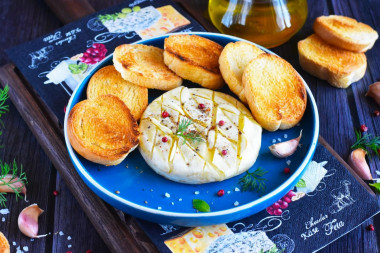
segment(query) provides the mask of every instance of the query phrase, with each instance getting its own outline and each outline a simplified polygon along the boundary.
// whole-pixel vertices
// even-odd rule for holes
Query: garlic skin
[[[37,204],[33,204],[23,209],[19,215],[18,220],[18,225],[21,232],[25,235],[31,238],[37,238],[42,237],[47,235],[37,235],[38,233],[38,217],[44,212],[43,210],[39,208]]]
[[[21,191],[18,192],[21,193],[25,195],[26,197],[26,188],[23,182],[18,180],[20,179],[10,174],[7,174],[6,176],[2,178],[2,180],[3,182],[0,183],[4,183],[8,184],[9,183],[12,187],[16,189],[20,189],[21,187]],[[8,185],[0,185],[0,192],[14,192],[14,190]],[[13,181],[12,179],[13,177]]]
[[[380,82],[376,82],[370,85],[369,84],[368,90],[365,96],[369,96],[373,98],[378,105],[380,105]]]
[[[277,157],[280,158],[285,158],[293,154],[296,150],[299,144],[300,140],[302,136],[302,131],[301,129],[300,135],[296,138],[283,142],[271,145],[269,148],[272,154]]]
[[[349,164],[360,177],[364,180],[371,180],[373,179],[371,174],[370,169],[366,161],[365,157],[367,153],[366,151],[360,148],[359,148],[352,151],[348,159]]]

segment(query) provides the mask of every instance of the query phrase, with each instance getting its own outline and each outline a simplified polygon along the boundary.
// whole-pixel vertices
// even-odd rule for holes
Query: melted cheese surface
[[[226,94],[206,89],[198,88],[189,89],[185,87],[178,87],[162,95],[149,104],[142,116],[140,122],[140,142],[139,149],[144,159],[155,172],[171,180],[183,183],[197,184],[224,180],[244,172],[250,168],[256,160],[260,149],[262,128],[253,118],[250,112],[244,105],[234,98]],[[186,129],[199,134],[203,141],[198,141],[185,140],[177,134],[179,123],[185,119],[190,119],[193,123]],[[164,111],[168,113],[168,117],[161,116]],[[203,103],[204,107],[200,109],[199,105]],[[167,141],[162,141],[165,136]],[[224,124],[219,124],[222,120]]]

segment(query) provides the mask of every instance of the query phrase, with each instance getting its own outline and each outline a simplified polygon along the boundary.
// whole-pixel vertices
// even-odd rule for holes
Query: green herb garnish
[[[11,166],[8,164],[1,161],[0,162],[1,173],[0,178],[0,186],[6,186],[12,189],[14,192],[16,196],[16,201],[18,198],[22,198],[21,193],[26,183],[27,185],[27,180],[25,172],[23,172],[22,167],[22,165],[20,169],[20,173],[18,167],[15,161],[13,162],[12,167],[12,172],[11,170]],[[6,207],[6,201],[5,195],[8,193],[4,192],[0,192],[0,206],[5,207]],[[22,186],[18,187],[13,186],[18,182],[22,182]],[[5,178],[8,174],[12,176],[11,177],[6,179]]]
[[[84,63],[80,63],[78,64],[69,64],[68,67],[71,73],[74,74],[80,74],[84,72],[86,69],[87,71],[88,65]]]
[[[380,193],[380,183],[376,183],[370,184],[372,183],[368,184],[375,189],[375,192]]]
[[[360,148],[366,151],[368,155],[369,158],[371,158],[371,154],[370,150],[371,150],[378,156],[380,156],[380,153],[377,151],[380,150],[380,137],[378,136],[374,137],[373,138],[371,134],[363,134],[359,131],[355,130],[356,137],[356,141],[351,147],[351,149],[355,149]]]
[[[192,204],[193,204],[193,208],[201,212],[210,212],[210,207],[208,203],[202,200],[198,199],[193,199]]]
[[[300,179],[296,185],[297,188],[302,188],[306,187],[306,183],[304,179]]]
[[[9,86],[7,85],[3,88],[5,89],[0,89],[0,117],[5,113],[9,111],[9,107],[8,105],[4,105],[6,101],[9,97],[8,96]]]
[[[246,191],[256,191],[261,193],[265,192],[266,187],[265,182],[267,179],[262,177],[268,172],[263,170],[259,166],[255,171],[251,173],[248,170],[244,176],[245,177],[240,178],[239,183],[243,192]]]
[[[188,131],[188,127],[194,123],[189,119],[185,118],[182,118],[179,123],[176,135],[183,138],[184,142],[183,144],[185,144],[187,140],[194,142],[204,142],[204,140],[200,135],[200,134],[194,131]]]

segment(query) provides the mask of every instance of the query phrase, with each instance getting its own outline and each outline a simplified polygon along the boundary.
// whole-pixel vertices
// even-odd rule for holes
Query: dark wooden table
[[[14,159],[23,166],[27,173],[29,182],[28,189],[28,198],[31,203],[37,203],[46,212],[39,217],[40,234],[52,232],[50,236],[41,239],[31,240],[20,233],[17,224],[17,217],[21,210],[29,204],[22,201],[16,201],[14,196],[9,194],[7,205],[11,213],[0,217],[5,217],[5,221],[0,221],[0,230],[6,235],[11,245],[14,241],[18,247],[28,246],[29,252],[85,252],[90,249],[94,252],[108,252],[107,248],[47,157],[12,103],[8,102],[11,111],[2,117],[5,127],[1,142],[6,146],[0,150],[0,160],[10,163]],[[358,128],[362,124],[367,124],[370,133],[380,136],[380,117],[374,118],[371,113],[380,108],[374,101],[364,96],[368,85],[380,78],[380,42],[376,43],[374,48],[367,53],[368,67],[365,77],[357,83],[346,89],[336,89],[304,72],[299,66],[296,46],[297,42],[312,33],[312,23],[316,17],[321,15],[334,14],[350,16],[370,25],[380,32],[380,1],[374,0],[356,0],[328,1],[324,0],[314,1],[310,0],[308,20],[302,30],[284,45],[272,50],[290,62],[301,74],[309,85],[315,97],[318,106],[320,117],[320,133],[341,156],[345,158],[349,153],[349,147],[355,139],[354,128]],[[0,5],[0,19],[2,20],[0,28],[0,66],[10,61],[2,51],[7,48],[33,39],[58,28],[62,25],[43,0],[1,0]],[[364,229],[370,223],[375,223],[375,228],[380,228],[380,222],[376,216],[374,220],[370,220],[325,248],[320,252],[378,252],[378,232],[369,232]],[[120,2],[122,0],[109,0],[105,1],[88,0],[95,10],[99,10]],[[370,162],[372,171],[380,170],[380,161],[376,158]],[[191,2],[207,7],[207,0]],[[192,15],[204,15],[205,11],[200,11]],[[59,192],[58,196],[53,195],[54,190]],[[12,246],[12,253],[16,247]]]

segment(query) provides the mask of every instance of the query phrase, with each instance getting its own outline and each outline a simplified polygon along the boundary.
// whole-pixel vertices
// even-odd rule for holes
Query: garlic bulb
[[[274,144],[268,147],[273,155],[280,158],[284,158],[289,156],[293,154],[296,150],[299,144],[300,140],[302,136],[302,129],[298,138],[292,139],[291,140],[275,144]]]
[[[369,96],[373,98],[378,105],[380,105],[380,82],[376,82],[368,86],[368,93],[367,91],[366,96]]]

